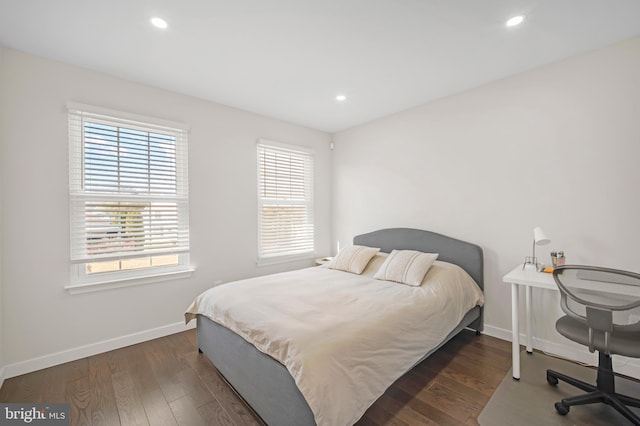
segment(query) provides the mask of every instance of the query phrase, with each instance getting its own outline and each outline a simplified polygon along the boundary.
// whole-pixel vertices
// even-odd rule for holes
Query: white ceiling
[[[236,107],[331,133],[613,42],[640,35],[640,0],[145,0],[0,0],[0,43],[13,48],[136,81]],[[170,28],[160,31],[148,23],[152,15],[167,19]],[[519,27],[507,28],[504,21],[516,14],[525,14],[526,20]],[[347,101],[339,104],[334,97],[339,93],[347,95]]]

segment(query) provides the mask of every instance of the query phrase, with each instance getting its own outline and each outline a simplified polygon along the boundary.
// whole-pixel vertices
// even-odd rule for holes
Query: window
[[[267,262],[293,256],[309,257],[314,251],[313,190],[313,151],[261,139],[257,144],[258,168],[258,250],[259,262]]]
[[[158,279],[189,270],[188,254],[189,246],[187,166],[187,129],[179,125],[81,105],[69,105],[70,170],[70,237],[72,272],[72,284],[69,288],[144,278]]]

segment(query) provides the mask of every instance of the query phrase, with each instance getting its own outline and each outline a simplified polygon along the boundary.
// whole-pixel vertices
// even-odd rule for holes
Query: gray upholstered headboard
[[[380,248],[382,252],[390,253],[393,249],[402,250],[415,250],[432,253],[439,253],[438,260],[456,264],[463,268],[476,282],[484,290],[483,279],[483,253],[482,248],[474,244],[429,231],[406,228],[391,228],[374,231],[370,233],[354,236],[354,244]]]

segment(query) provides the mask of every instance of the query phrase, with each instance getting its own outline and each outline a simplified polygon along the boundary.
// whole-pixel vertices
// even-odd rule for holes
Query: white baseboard
[[[489,325],[485,324],[482,333],[502,340],[511,341],[512,339],[512,334],[511,330],[507,330]]]
[[[549,355],[574,361],[593,366],[597,366],[598,360],[597,354],[588,352],[587,348],[581,349],[551,341],[540,339],[532,337],[532,347]],[[617,373],[640,379],[640,359],[624,357],[617,355],[613,357],[613,369]],[[485,324],[483,333],[487,335],[511,342],[512,340],[512,334],[511,330],[507,330]],[[520,343],[525,342],[525,334],[520,334]]]
[[[0,379],[9,378],[68,362],[105,352],[184,331],[190,329],[195,328],[195,320],[186,325],[182,322],[168,325],[127,335],[51,354],[15,363],[4,366],[0,371]]]

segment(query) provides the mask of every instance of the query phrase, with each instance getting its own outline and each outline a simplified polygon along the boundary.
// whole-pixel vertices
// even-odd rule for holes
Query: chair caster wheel
[[[548,374],[547,374],[546,378],[549,385],[555,386],[558,385],[559,382],[557,378]]]
[[[557,411],[559,414],[564,416],[568,414],[570,409],[570,407],[565,405],[563,402],[558,402],[554,404]]]

